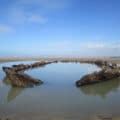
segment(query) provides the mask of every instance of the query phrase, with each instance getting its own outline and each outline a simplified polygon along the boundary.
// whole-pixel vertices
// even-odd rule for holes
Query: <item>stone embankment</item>
[[[42,81],[37,79],[33,78],[30,76],[26,74],[24,74],[24,71],[28,69],[32,69],[38,67],[44,66],[45,65],[50,64],[54,62],[54,63],[58,61],[54,61],[50,62],[52,61],[48,61],[46,62],[37,62],[30,65],[18,64],[20,65],[14,65],[11,67],[3,67],[3,70],[6,74],[9,79],[12,86],[17,87],[31,87],[35,85],[39,85],[43,83]]]
[[[101,68],[102,69],[98,72],[94,72],[94,73],[83,76],[80,80],[76,81],[76,85],[77,87],[85,85],[97,83],[110,80],[120,77],[120,67],[116,64],[108,63],[105,61],[95,61],[94,64],[95,64]]]

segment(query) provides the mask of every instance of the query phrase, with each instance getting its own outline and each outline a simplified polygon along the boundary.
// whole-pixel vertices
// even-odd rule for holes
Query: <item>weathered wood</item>
[[[3,69],[6,73],[7,76],[11,82],[11,85],[15,87],[32,87],[32,86],[41,84],[44,83],[40,80],[33,78],[30,76],[26,74],[20,72],[16,72],[14,69],[13,67],[13,69],[8,67],[3,67]]]
[[[11,82],[12,86],[19,87],[30,87],[36,85],[38,85],[44,83],[40,80],[33,78],[30,76],[26,74],[24,74],[24,71],[28,69],[33,69],[33,68],[45,66],[45,65],[57,62],[58,61],[43,61],[39,62],[36,62],[30,65],[18,64],[20,65],[14,65],[11,67],[3,67],[3,71],[4,71]]]
[[[102,70],[98,72],[94,72],[94,73],[83,76],[80,80],[76,81],[76,85],[77,87],[85,85],[97,83],[105,81],[112,80],[112,79],[120,77],[120,68],[116,66],[118,65],[114,64],[111,64],[105,63],[107,64],[104,64],[101,66]]]

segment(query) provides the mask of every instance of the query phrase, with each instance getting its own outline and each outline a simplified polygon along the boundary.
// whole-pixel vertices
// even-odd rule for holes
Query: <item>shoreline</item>
[[[1,56],[0,61],[1,62],[8,62],[23,61],[55,61],[62,62],[60,61],[65,62],[95,62],[96,60],[105,61],[113,63],[120,64],[120,58],[105,57],[97,57],[99,58],[95,57],[87,57],[89,58],[85,57],[87,58],[77,57],[70,57],[72,58],[68,57],[45,57],[41,58],[43,57],[39,58],[35,57],[34,58],[30,57],[12,57],[14,58],[10,57],[6,57],[2,58]]]
[[[120,63],[120,59],[113,59],[115,60],[112,59],[107,59],[109,58],[105,59],[93,58],[37,58],[38,61],[43,60],[41,61],[49,60],[53,61],[51,60],[58,60],[58,62],[81,62],[82,60],[83,63],[89,61],[89,62],[93,62],[97,60],[107,61],[111,62],[111,60],[114,60],[112,62],[115,63],[115,61],[119,61],[117,63],[119,64]],[[9,120],[14,119],[14,120],[23,118],[28,119],[31,119],[32,120],[33,117],[35,119],[36,118],[40,119],[40,116],[34,117],[37,116],[33,114],[32,113],[32,118],[30,118],[31,116],[27,116],[27,113],[25,113],[22,115],[23,114],[19,115],[19,114],[15,116],[10,115],[10,116],[6,114],[6,116],[2,118],[2,117],[1,115],[0,119],[5,120]],[[95,119],[95,120],[99,119],[99,116],[95,115],[97,116],[90,116],[92,117],[91,120]],[[23,60],[19,59],[11,59],[11,61],[26,61],[22,59]],[[113,115],[115,116],[111,118],[114,119],[118,118],[119,120],[119,116],[117,116]],[[35,59],[29,59],[29,61],[33,60],[37,60]],[[111,115],[106,117],[109,117],[107,118],[111,117]],[[10,61],[5,60],[8,62]],[[31,65],[34,66],[34,64]],[[28,60],[27,58],[26,60]],[[104,115],[103,116],[104,118]]]
[[[33,64],[29,65],[20,64],[18,65],[13,65],[11,68],[7,67],[3,67],[3,70],[11,81],[12,85],[18,87],[22,87],[29,86],[28,82],[29,83],[33,83],[31,84],[34,85],[34,83],[38,82],[38,80],[34,79],[29,76],[29,77],[23,74],[21,74],[21,72],[31,68],[39,67],[47,64],[60,62],[65,63],[73,62],[76,63],[83,63],[94,64],[102,69],[98,72],[94,72],[90,74],[83,76],[80,80],[76,81],[76,86],[79,87],[84,85],[93,84],[100,82],[107,81],[116,78],[120,77],[120,63],[119,65],[120,60],[114,58],[109,59],[101,58],[103,59],[95,58],[86,58],[88,59],[82,58],[40,58],[42,59],[37,59],[38,61]],[[24,77],[24,81],[23,83],[23,79]],[[17,82],[18,80],[19,78],[19,82]],[[34,61],[36,60],[35,58]],[[31,58],[30,60],[32,60]],[[115,61],[117,60],[117,62]]]

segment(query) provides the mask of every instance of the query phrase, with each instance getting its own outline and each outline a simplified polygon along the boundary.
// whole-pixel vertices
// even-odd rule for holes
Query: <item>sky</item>
[[[41,57],[54,56],[59,57],[64,56],[71,57],[75,56],[76,57],[90,57],[120,56],[120,0],[0,0],[0,45],[1,43],[0,50],[0,57],[7,57],[14,56],[12,57],[23,56],[34,56]]]

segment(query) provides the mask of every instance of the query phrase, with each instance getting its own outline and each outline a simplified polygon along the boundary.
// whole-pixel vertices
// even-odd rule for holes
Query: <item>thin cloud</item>
[[[5,32],[9,33],[7,32],[13,32],[14,30],[11,26],[5,25],[0,25],[0,32],[3,33],[7,33]]]
[[[26,14],[24,10],[20,8],[14,7],[16,8],[13,8],[10,10],[8,18],[9,18],[11,23],[20,24],[25,22],[26,20]]]
[[[69,4],[68,0],[16,0],[16,2],[14,2],[10,7],[9,5],[8,14],[8,18],[10,21],[10,22],[14,24],[14,23],[18,24],[31,23],[36,23],[40,24],[43,23],[41,24],[48,22],[49,18],[46,16],[49,14],[54,11],[54,12],[58,10],[59,9],[63,9]],[[44,17],[45,16],[47,17]]]
[[[27,12],[23,9],[17,8],[13,8],[12,7],[11,12],[9,16],[11,20],[11,23],[18,24],[31,23],[35,23],[42,24],[47,22],[48,20],[48,19],[44,17],[37,14],[32,14]]]
[[[90,43],[85,43],[82,45],[86,48],[91,49],[112,49],[110,50],[115,49],[120,49],[120,43],[117,42],[116,44],[116,42],[112,43],[107,43],[103,42],[101,43],[97,42],[99,43],[95,42],[88,42]]]
[[[28,20],[30,22],[35,23],[39,23],[43,24],[47,22],[48,20],[48,19],[38,15],[33,15],[29,17]]]
[[[71,1],[65,0],[20,0],[19,3],[23,5],[36,5],[43,8],[43,9],[47,9],[51,10],[55,9],[59,9],[67,7],[68,3],[69,2]]]
[[[95,49],[93,48],[99,49],[107,47],[106,46],[106,44],[102,43],[87,43],[85,46],[88,48],[92,48]]]

